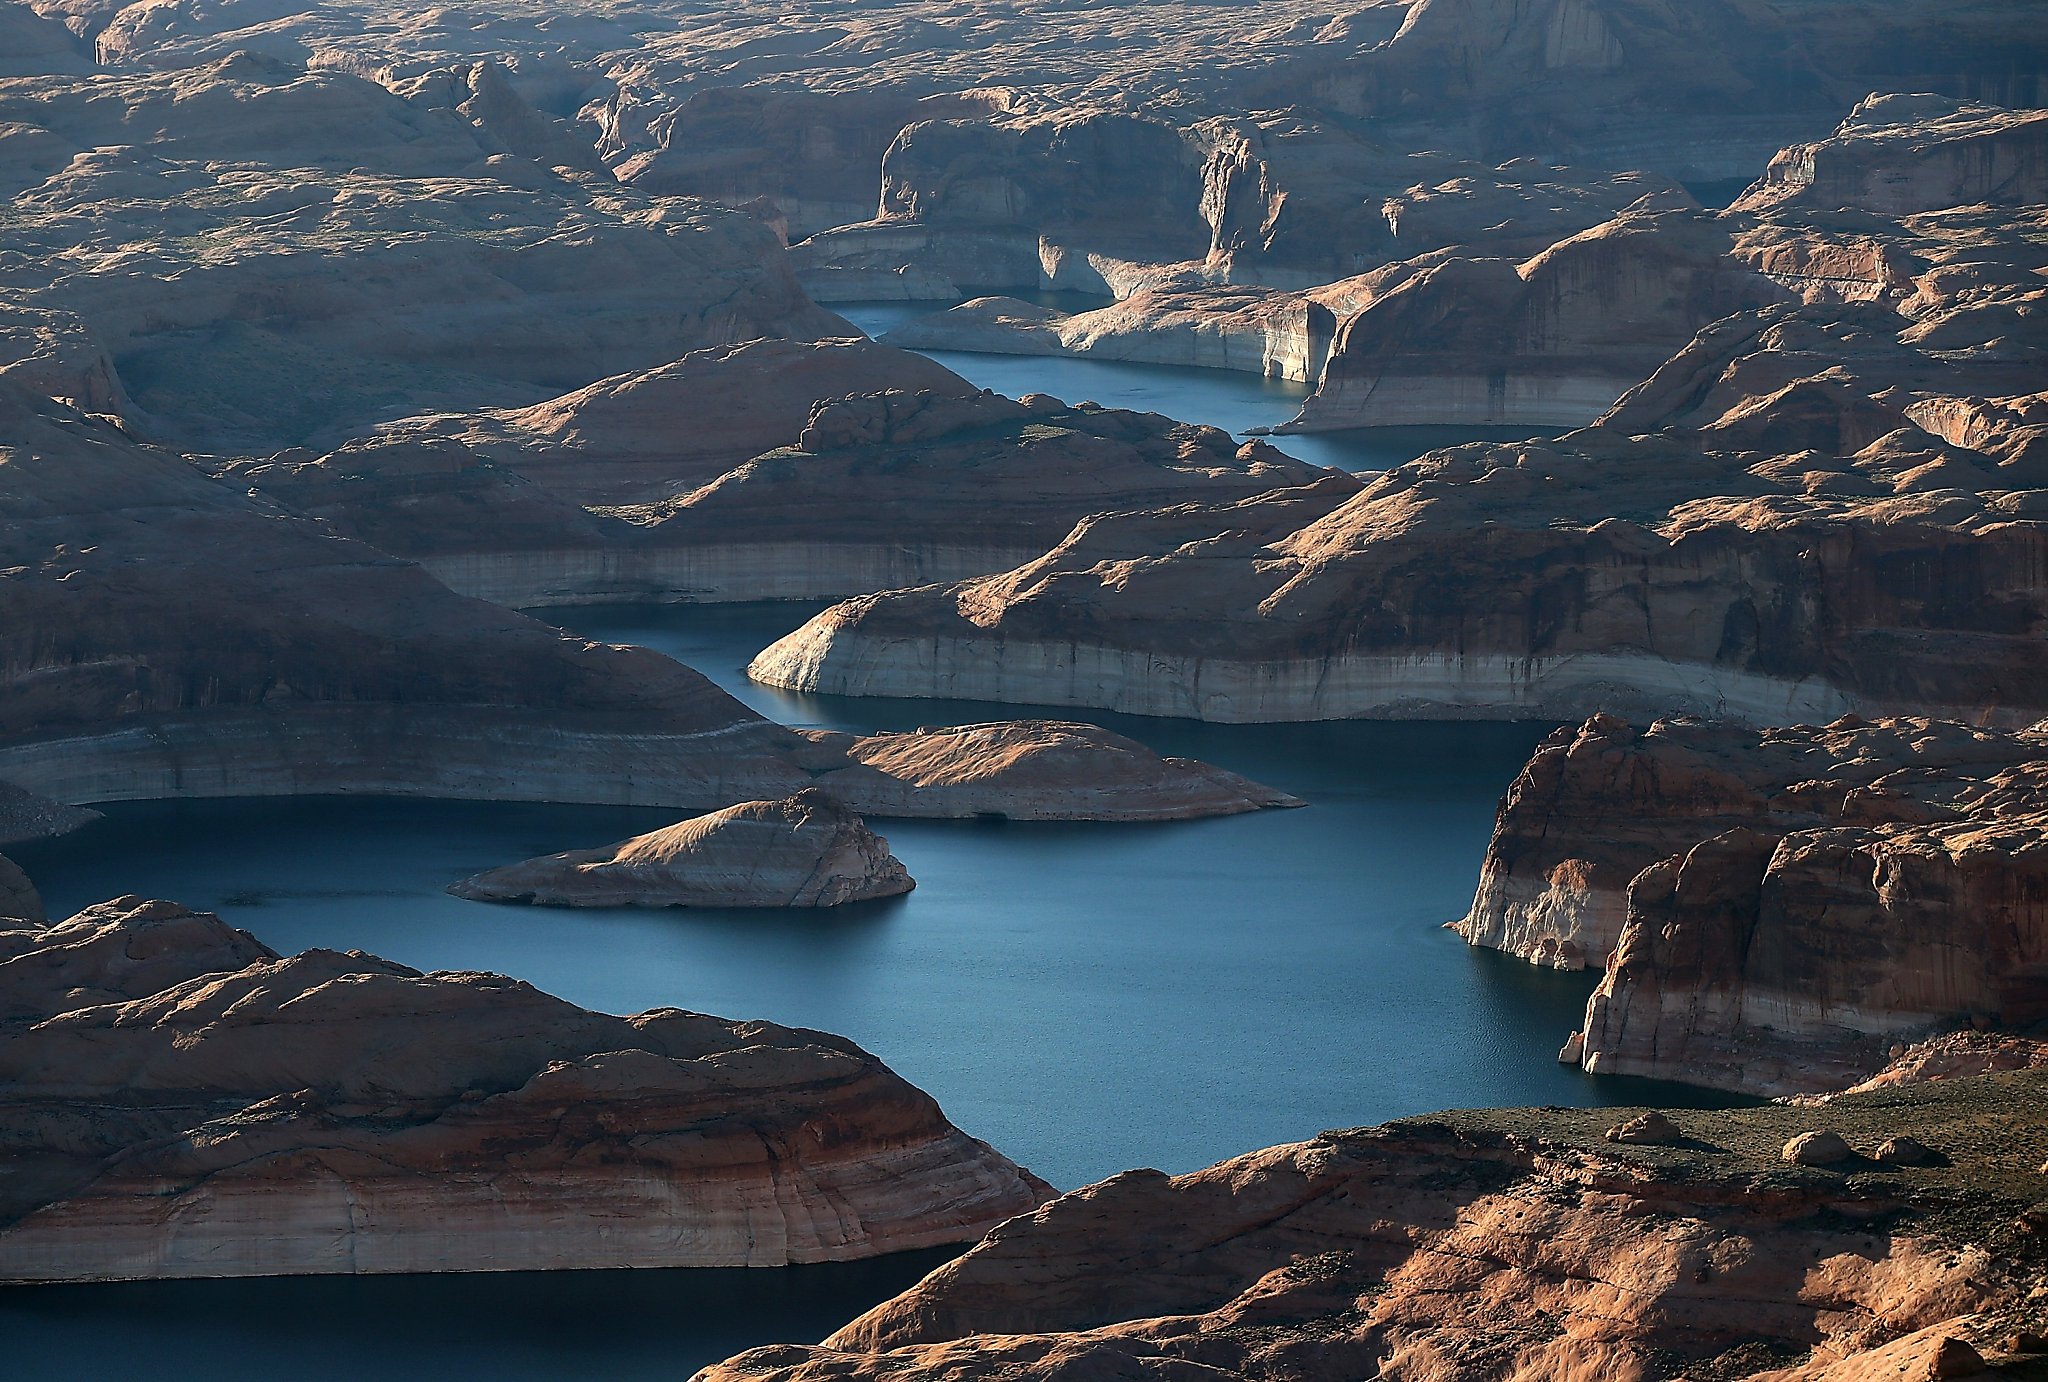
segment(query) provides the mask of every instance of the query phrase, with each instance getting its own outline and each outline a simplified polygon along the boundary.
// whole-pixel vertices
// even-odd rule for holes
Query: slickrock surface
[[[466,899],[577,907],[648,906],[798,908],[827,907],[905,893],[915,885],[901,861],[889,852],[887,841],[866,828],[860,818],[822,790],[809,789],[779,801],[744,803],[608,846],[550,855],[487,871],[450,885],[447,891]]]
[[[586,1011],[497,974],[420,972],[357,952],[312,951],[284,958],[210,915],[128,896],[55,924],[0,930],[0,1135],[12,1171],[0,1193],[0,1280],[55,1280],[660,1266],[767,1266],[854,1258],[965,1239],[1044,1200],[1050,1188],[947,1122],[935,1103],[850,1042],[821,1033],[660,1008],[627,1019]]]
[[[598,644],[448,591],[425,572],[310,520],[211,480],[174,455],[140,445],[108,421],[14,391],[0,379],[0,724],[0,767],[11,839],[57,832],[91,818],[55,803],[156,797],[364,792],[523,800],[599,801],[706,809],[791,795],[822,777],[856,811],[940,816],[1011,810],[1030,816],[1165,818],[1249,809],[1276,795],[1225,772],[1164,761],[1113,745],[1074,755],[1071,735],[1048,737],[1045,758],[1077,773],[1064,784],[1050,771],[1019,782],[1012,802],[1001,773],[972,793],[922,790],[865,762],[851,737],[803,734],[763,721],[690,669],[644,649]],[[985,773],[980,739],[953,739],[960,774]],[[1005,765],[1021,751],[1013,742],[995,754]]]
[[[1001,571],[1045,549],[1091,513],[1194,501],[1215,504],[1321,479],[1329,472],[1220,431],[1151,414],[1070,407],[1043,395],[1022,402],[975,390],[920,358],[874,346],[758,344],[727,353],[701,352],[648,379],[611,382],[520,415],[520,429],[548,428],[575,447],[463,423],[395,429],[317,458],[288,455],[220,467],[222,477],[314,515],[384,550],[416,559],[457,591],[516,607],[607,601],[704,602],[830,598]],[[667,459],[615,402],[652,393],[651,408],[687,428],[688,399],[747,389],[756,372],[776,377],[798,364],[774,391],[791,406],[739,405],[773,415],[784,441],[736,465],[695,456]],[[900,358],[940,375],[936,388],[878,390],[795,405],[806,381],[826,383],[825,354],[847,356],[845,373],[890,370]]]
[[[1616,1110],[1524,1110],[1436,1115],[1264,1150],[1182,1177],[1135,1170],[1067,1195],[994,1231],[971,1251],[816,1345],[759,1348],[699,1374],[699,1382],[851,1382],[855,1379],[1243,1379],[1537,1382],[1538,1378],[1819,1380],[1930,1377],[1929,1359],[1974,1348],[2004,1377],[2039,1375],[2000,1341],[2040,1322],[2048,1247],[2018,1216],[2043,1190],[2037,1161],[2048,1148],[2048,1077],[2022,1073],[1841,1098],[1823,1111],[1782,1107],[1674,1114],[1687,1139],[1675,1146],[1615,1146],[1600,1137]],[[1953,1164],[1910,1169],[1857,1160],[1829,1169],[1788,1166],[1778,1158],[1785,1141],[1824,1124],[1866,1149],[1904,1134],[1946,1151]]]
[[[1188,819],[1304,805],[1299,799],[1199,760],[1157,755],[1141,743],[1090,723],[1028,720],[936,727],[858,737],[823,731],[809,731],[819,757],[805,760],[824,789],[877,815],[1107,821]]]

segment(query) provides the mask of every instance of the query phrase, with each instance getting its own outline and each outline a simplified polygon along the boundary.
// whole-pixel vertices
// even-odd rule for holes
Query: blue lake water
[[[1243,372],[1065,357],[1023,356],[951,351],[919,351],[977,385],[1011,396],[1040,391],[1073,403],[1089,400],[1111,407],[1162,413],[1181,420],[1209,424],[1240,435],[1255,427],[1271,428],[1296,416],[1309,386]],[[1528,428],[1408,426],[1265,437],[1266,442],[1302,461],[1355,471],[1376,471],[1402,464],[1431,449],[1478,440],[1518,440],[1533,435]],[[872,336],[953,304],[885,302],[834,304],[835,311]],[[1108,304],[1111,300],[1061,293],[1036,295],[1046,305],[1070,312]]]
[[[955,1121],[1066,1188],[1139,1164],[1181,1172],[1272,1142],[1449,1106],[1719,1101],[1707,1093],[1585,1075],[1552,1059],[1593,983],[1469,948],[1440,926],[1468,904],[1497,797],[1548,725],[1365,723],[1227,727],[1086,713],[1161,750],[1207,758],[1307,798],[1307,809],[1162,825],[878,821],[920,884],[908,897],[800,917],[736,911],[563,911],[466,903],[442,892],[445,883],[492,864],[616,839],[670,822],[673,813],[619,808],[347,798],[114,804],[103,821],[64,839],[11,848],[58,914],[123,891],[165,896],[215,910],[278,949],[361,948],[419,967],[501,969],[581,1004],[624,1013],[663,1003],[850,1034],[938,1098]],[[814,1339],[907,1285],[945,1254],[807,1269],[157,1283],[0,1288],[0,1347],[19,1374],[49,1382],[135,1376],[156,1379],[678,1378],[754,1343]],[[546,616],[589,635],[655,647],[694,665],[757,709],[786,723],[864,731],[1023,714],[1019,706],[794,696],[746,682],[741,669],[758,649],[800,623],[815,607],[758,606],[555,609]]]

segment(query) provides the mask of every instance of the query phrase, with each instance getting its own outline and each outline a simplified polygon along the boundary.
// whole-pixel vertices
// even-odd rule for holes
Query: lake
[[[11,848],[59,914],[122,891],[161,895],[219,912],[277,949],[361,948],[422,968],[495,968],[588,1006],[624,1013],[665,1003],[849,1034],[938,1098],[955,1121],[1066,1189],[1138,1164],[1183,1172],[1264,1145],[1438,1108],[1479,1105],[1726,1102],[1707,1092],[1588,1075],[1553,1060],[1594,982],[1469,948],[1441,926],[1468,905],[1498,796],[1549,725],[1369,722],[1234,727],[1080,712],[1167,752],[1203,757],[1304,797],[1310,806],[1210,821],[1148,825],[877,821],[920,884],[905,898],[789,917],[750,911],[567,911],[465,903],[441,891],[454,878],[539,853],[602,843],[669,823],[673,814],[645,809],[363,798],[122,803],[72,837]],[[155,1283],[0,1288],[0,1338],[21,1373],[41,1379],[328,1378],[676,1379],[754,1343],[816,1339],[945,1259],[933,1255],[808,1269]],[[1026,707],[800,696],[747,683],[741,670],[756,651],[805,620],[815,605],[556,608],[547,617],[594,637],[645,644],[693,664],[759,711],[792,724],[866,731],[1017,715]]]

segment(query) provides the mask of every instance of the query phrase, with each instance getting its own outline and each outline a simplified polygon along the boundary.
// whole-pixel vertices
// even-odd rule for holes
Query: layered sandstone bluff
[[[1544,743],[1505,797],[1471,911],[1457,926],[1469,941],[1560,966],[1604,965],[1607,971],[1564,1055],[1594,1072],[1650,1075],[1763,1094],[1814,1093],[1876,1075],[1904,1042],[1973,1025],[2019,1032],[2048,1017],[2048,733],[2004,732],[1916,718],[1751,731],[1693,720],[1661,721],[1640,732],[1610,717],[1597,717]]]
[[[924,760],[910,777],[889,771],[891,735],[870,744],[847,735],[789,730],[758,717],[692,670],[644,649],[598,644],[448,590],[419,567],[337,533],[331,525],[209,478],[173,452],[143,444],[112,420],[18,387],[0,370],[0,778],[8,837],[52,832],[91,818],[60,803],[180,796],[376,793],[493,799],[614,802],[709,810],[825,786],[854,809],[879,814],[1160,819],[1249,810],[1284,798],[1228,772],[1152,755],[1126,740],[1050,732],[1034,751],[1023,726],[925,741],[951,750],[945,771]]]
[[[17,921],[0,928],[0,1141],[12,1172],[0,1189],[0,1281],[673,1266],[762,1266],[840,1260],[967,1239],[1047,1198],[1048,1187],[946,1121],[936,1105],[855,1045],[824,1034],[662,1008],[625,1019],[589,1012],[497,974],[420,972],[357,952],[280,956],[210,915],[129,896],[48,925]]]
[[[1187,1176],[1128,1171],[997,1228],[971,1251],[816,1345],[759,1348],[699,1374],[697,1382],[855,1382],[859,1379],[1255,1379],[1298,1382],[1526,1382],[1562,1378],[1871,1382],[1875,1379],[2039,1375],[2048,1254],[2035,1201],[2048,1142],[2048,1077],[2031,1072],[1841,1097],[1823,1109],[1772,1107],[1720,1113],[1677,1112],[1674,1145],[1622,1145],[1602,1137],[1628,1110],[1514,1110],[1436,1115],[1259,1151]],[[1853,1157],[1829,1170],[1786,1165],[1780,1148],[1812,1130],[1844,1136]],[[1904,1170],[1871,1159],[1887,1140],[1907,1137],[1939,1152],[1931,1164]]]
[[[902,894],[915,886],[905,867],[857,816],[821,790],[808,789],[781,801],[744,803],[608,846],[546,856],[487,871],[450,885],[448,892],[467,899],[578,907],[667,906],[794,908],[828,907]]]

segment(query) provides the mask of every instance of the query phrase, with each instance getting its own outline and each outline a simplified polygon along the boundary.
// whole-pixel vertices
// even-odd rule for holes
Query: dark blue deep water
[[[481,868],[549,851],[602,843],[669,822],[672,813],[614,808],[361,799],[113,804],[104,821],[65,839],[12,849],[60,913],[125,890],[212,908],[280,950],[359,947],[418,967],[501,969],[582,1004],[623,1013],[663,1003],[850,1034],[939,1098],[953,1119],[1066,1189],[1137,1164],[1183,1172],[1258,1146],[1446,1106],[1684,1101],[1685,1092],[1589,1076],[1553,1061],[1593,982],[1467,948],[1441,924],[1466,909],[1498,796],[1547,726],[1484,724],[1221,726],[1100,716],[1163,751],[1207,758],[1308,799],[1307,809],[1170,825],[878,822],[920,883],[908,897],[815,915],[627,910],[596,912],[490,906],[447,897],[443,884]],[[905,1285],[939,1258],[781,1272],[650,1272],[358,1281],[330,1279],[0,1289],[0,1352],[28,1378],[679,1377],[755,1342],[813,1339]],[[739,671],[754,652],[810,614],[808,606],[558,609],[547,616],[587,634],[668,650],[784,722],[863,730],[1018,714],[1015,706],[795,697],[747,684]]]

